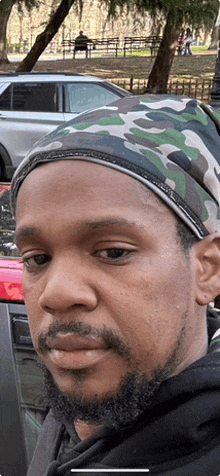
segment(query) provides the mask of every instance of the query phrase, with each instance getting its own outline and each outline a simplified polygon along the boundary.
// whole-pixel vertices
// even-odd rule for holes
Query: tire
[[[15,168],[16,167],[13,167],[11,159],[7,151],[1,143],[0,146],[0,179],[1,181],[10,182],[14,172]]]

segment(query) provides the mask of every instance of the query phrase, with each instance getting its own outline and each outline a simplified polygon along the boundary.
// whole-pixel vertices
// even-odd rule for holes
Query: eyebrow
[[[88,221],[77,227],[81,231],[85,231],[96,230],[107,227],[111,227],[115,226],[120,227],[130,227],[134,226],[138,228],[143,229],[143,225],[137,223],[123,218],[117,217],[113,217],[109,218],[96,221]],[[14,242],[15,240],[15,244],[19,238],[25,238],[38,239],[41,237],[41,233],[34,227],[24,226],[15,231]]]
[[[17,230],[15,230],[14,239],[15,244],[17,240],[17,239],[22,238],[28,237],[29,238],[38,239],[40,235],[36,228],[27,226],[24,226]]]
[[[99,221],[93,222],[88,222],[87,225],[88,230],[96,230],[100,228],[114,226],[124,227],[137,226],[141,226],[136,224],[136,222],[125,219],[124,218],[112,217],[113,218],[104,219]]]

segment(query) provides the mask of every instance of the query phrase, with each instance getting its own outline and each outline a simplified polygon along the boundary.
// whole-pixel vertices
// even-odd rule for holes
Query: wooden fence
[[[182,80],[170,78],[167,88],[167,93],[177,95],[184,95],[190,97],[199,99],[207,103],[209,103],[211,99],[210,95],[213,87],[213,79],[199,79],[199,78],[187,80]],[[129,79],[109,80],[119,86],[136,94],[143,94],[146,88],[147,84],[147,80],[136,79],[131,78]]]

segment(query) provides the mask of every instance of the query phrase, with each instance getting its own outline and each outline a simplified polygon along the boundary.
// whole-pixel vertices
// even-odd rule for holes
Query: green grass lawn
[[[151,52],[149,48],[147,49],[134,49],[131,54],[128,48],[126,51],[126,57],[133,56],[151,56]],[[199,51],[203,51],[208,50],[208,45],[193,45],[191,48],[193,52]],[[124,52],[123,51],[119,51],[118,54],[118,56],[124,56]],[[153,57],[155,56],[154,54]]]
[[[208,48],[208,45],[202,45],[196,46],[198,45],[192,45],[191,49],[193,50],[191,51],[197,51],[208,50],[209,46]]]
[[[126,57],[133,56],[151,56],[151,54],[150,49],[144,49],[146,50],[140,49],[136,49],[131,51],[133,52],[131,54],[129,50],[126,50]],[[118,56],[124,56],[124,51],[119,51],[118,54]]]

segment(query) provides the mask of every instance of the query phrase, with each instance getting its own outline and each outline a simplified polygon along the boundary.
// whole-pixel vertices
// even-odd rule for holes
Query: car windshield
[[[4,185],[0,185],[0,257],[19,257],[21,256],[19,251],[14,243],[14,239],[15,221],[12,215],[10,205],[10,198],[9,183]]]

